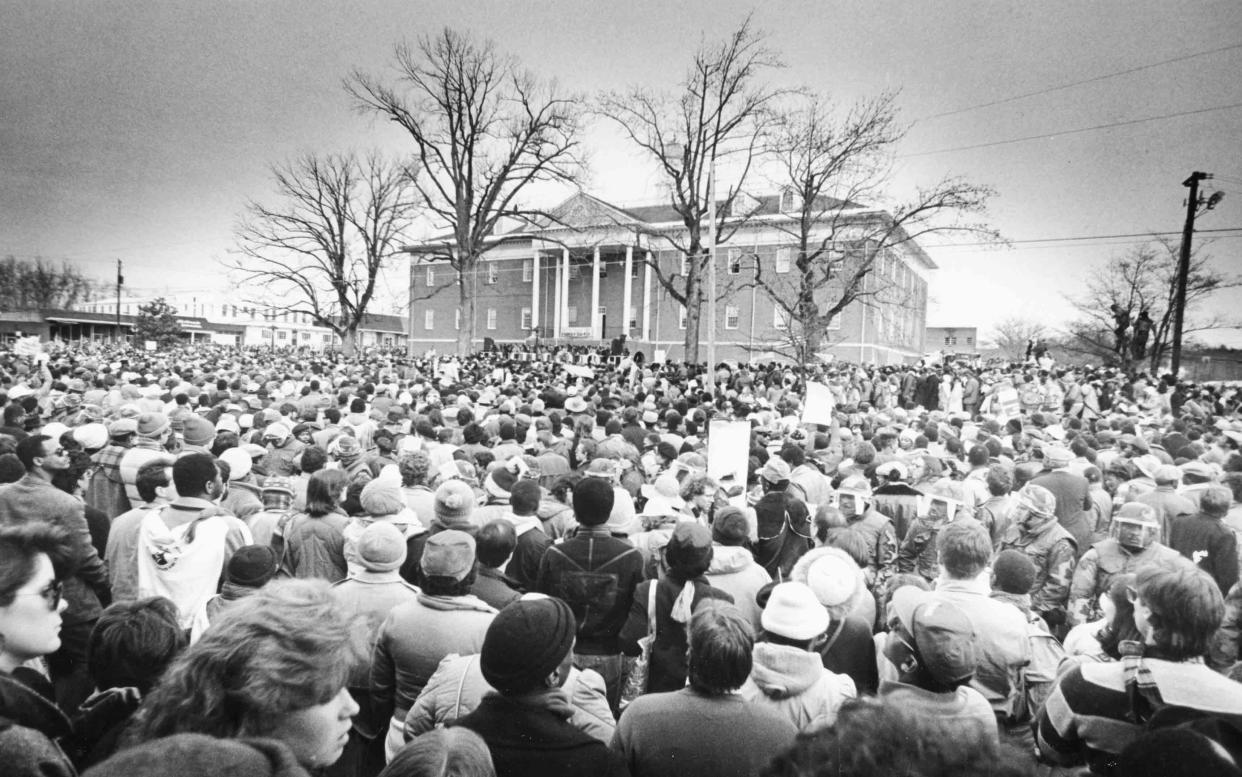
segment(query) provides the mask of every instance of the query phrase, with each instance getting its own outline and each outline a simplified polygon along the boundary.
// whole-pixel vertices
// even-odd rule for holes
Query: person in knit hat
[[[757,601],[758,592],[771,582],[770,574],[756,563],[748,546],[753,522],[744,509],[731,505],[718,509],[712,521],[713,558],[706,574],[707,581],[713,586],[730,594],[739,610],[748,618],[756,632],[760,629],[760,617],[762,610]]]
[[[483,481],[483,489],[486,495],[486,502],[475,509],[473,519],[477,526],[505,516],[510,510],[512,490],[519,481],[519,470],[517,464],[497,465],[487,473]]]
[[[837,547],[825,546],[811,550],[800,559],[791,572],[790,579],[807,585],[827,612],[830,620],[824,641],[819,648],[822,664],[831,671],[849,676],[860,694],[873,694],[879,683],[875,646],[872,636],[876,605],[875,600],[868,589],[864,572],[846,551]]]
[[[574,710],[564,686],[570,675],[576,620],[568,604],[551,596],[519,600],[500,612],[488,626],[478,661],[483,677],[499,693],[485,696],[474,710],[453,723],[479,734],[488,745],[498,777],[538,774],[553,777],[588,774],[609,777],[628,773],[622,763],[601,741],[581,731],[570,722]]]
[[[425,541],[419,562],[421,570],[421,592],[415,600],[398,606],[389,613],[376,638],[371,677],[373,708],[379,719],[390,719],[385,746],[386,756],[390,759],[404,743],[404,719],[442,659],[453,653],[464,655],[480,652],[486,630],[496,613],[496,609],[469,593],[476,576],[475,539],[466,532],[448,529],[430,534]]]
[[[393,524],[409,542],[426,533],[426,529],[406,503],[400,488],[400,479],[395,466],[386,469],[376,478],[366,483],[361,492],[359,502],[365,515],[352,518],[344,531],[345,543],[345,554],[352,570],[360,566],[356,546],[359,537],[365,527],[381,521]],[[404,571],[408,574],[407,580],[417,576],[411,568]]]
[[[754,645],[752,673],[741,690],[742,697],[755,704],[770,708],[788,718],[801,732],[833,725],[842,702],[858,695],[854,682],[848,675],[834,673],[824,668],[818,651],[830,622],[829,616],[808,585],[792,581],[775,585],[762,612],[762,639]]]
[[[209,625],[235,602],[255,592],[274,578],[278,570],[278,555],[271,546],[248,545],[240,548],[234,553],[226,568],[226,579],[222,585],[220,593],[207,601],[193,623],[190,633],[191,642],[196,642]]]
[[[973,624],[963,611],[953,603],[937,600],[932,593],[913,586],[905,586],[895,590],[890,606],[889,631],[884,650],[885,656],[898,671],[898,680],[882,682],[879,691],[880,697],[921,713],[922,718],[953,721],[956,735],[996,744],[999,738],[996,719],[988,702],[980,693],[969,686],[978,662]]]
[[[192,452],[210,453],[212,446],[217,436],[215,427],[212,423],[197,415],[190,415],[185,417],[182,423],[182,446],[180,456]]]
[[[710,532],[703,524],[684,522],[677,525],[665,549],[665,560],[668,571],[657,580],[647,580],[638,585],[634,594],[634,604],[620,635],[622,651],[626,657],[627,671],[639,653],[638,640],[647,635],[649,602],[654,601],[656,630],[648,671],[648,692],[653,693],[675,690],[684,687],[686,679],[686,625],[695,609],[705,600],[720,600],[731,604],[734,598],[728,593],[711,585],[704,576],[710,565],[714,551]]]
[[[357,554],[362,567],[334,585],[333,592],[343,610],[361,616],[365,620],[369,644],[373,644],[385,619],[394,608],[416,601],[419,590],[401,578],[400,570],[407,557],[406,539],[398,528],[391,523],[380,521],[367,526],[362,532],[357,543]],[[369,654],[351,673],[347,687],[362,711],[354,720],[346,753],[362,751],[362,763],[382,763],[384,742],[389,722],[384,717],[373,715],[370,678],[373,655]]]

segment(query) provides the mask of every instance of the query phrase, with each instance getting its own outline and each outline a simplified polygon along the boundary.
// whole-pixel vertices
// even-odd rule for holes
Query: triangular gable
[[[565,228],[574,229],[585,229],[594,227],[637,226],[643,223],[623,210],[585,192],[578,192],[549,211],[550,219],[544,220],[542,226],[547,229]]]

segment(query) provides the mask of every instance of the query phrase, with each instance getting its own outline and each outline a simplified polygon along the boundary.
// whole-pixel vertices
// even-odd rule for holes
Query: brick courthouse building
[[[555,207],[546,228],[526,228],[508,233],[479,261],[475,312],[478,343],[488,337],[499,343],[521,343],[535,327],[543,343],[602,345],[624,333],[629,350],[676,359],[683,357],[684,311],[659,282],[649,263],[655,262],[667,276],[681,271],[683,259],[664,236],[685,232],[684,224],[669,205],[620,208],[581,192]],[[717,349],[719,359],[769,358],[784,337],[785,317],[768,292],[749,283],[759,262],[765,277],[780,281],[783,273],[792,279],[795,244],[788,230],[798,215],[787,196],[739,197],[750,216],[717,250],[718,272]],[[887,364],[914,361],[924,352],[928,273],[937,265],[911,240],[878,256],[869,283],[882,285],[885,293],[870,304],[852,303],[829,326],[824,350],[846,360]],[[452,352],[461,321],[455,272],[443,257],[451,246],[433,241],[411,246],[409,341],[412,352]],[[833,215],[839,220],[873,223],[886,214],[860,206]],[[708,318],[704,312],[699,335],[706,343]]]

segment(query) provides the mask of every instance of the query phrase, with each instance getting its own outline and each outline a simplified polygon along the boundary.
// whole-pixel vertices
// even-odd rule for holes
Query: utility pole
[[[709,255],[708,280],[708,367],[707,384],[714,400],[717,392],[715,367],[716,361],[717,327],[717,238],[715,170],[715,148],[713,147],[708,176],[708,251]]]
[[[121,339],[121,291],[124,281],[122,273],[122,261],[117,258],[116,302],[115,319],[115,340],[119,343]]]
[[[1173,336],[1171,359],[1171,373],[1177,378],[1180,368],[1185,304],[1191,253],[1192,239],[1196,214],[1199,207],[1199,181],[1210,180],[1213,175],[1195,170],[1182,184],[1190,189],[1187,201],[1187,212],[1180,252],[1174,309]]]

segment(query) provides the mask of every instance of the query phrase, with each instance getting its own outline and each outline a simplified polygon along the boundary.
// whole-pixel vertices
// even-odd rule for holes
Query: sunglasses
[[[59,607],[62,598],[63,588],[63,583],[59,580],[52,580],[46,587],[39,591],[20,595],[36,595],[42,597],[50,611],[56,611]]]

